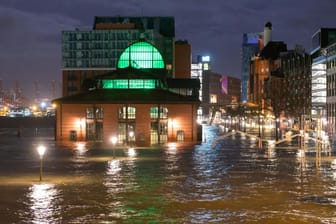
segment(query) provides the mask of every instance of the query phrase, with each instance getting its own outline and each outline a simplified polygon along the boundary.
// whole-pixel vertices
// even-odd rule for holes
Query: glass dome
[[[117,68],[124,68],[131,67],[137,69],[149,69],[153,68],[156,69],[161,69],[165,67],[165,66],[162,55],[161,54],[153,45],[149,43],[144,41],[140,41],[132,44],[124,50],[120,57],[118,61]]]

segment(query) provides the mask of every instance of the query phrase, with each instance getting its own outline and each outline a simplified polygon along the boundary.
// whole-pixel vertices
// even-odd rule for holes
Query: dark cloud
[[[4,86],[12,85],[17,79],[29,86],[33,86],[33,80],[38,80],[42,83],[47,83],[51,80],[61,80],[61,30],[72,30],[76,28],[92,28],[94,16],[174,16],[176,25],[176,39],[187,39],[192,45],[193,55],[208,54],[212,56],[213,62],[213,67],[216,72],[239,77],[241,66],[240,56],[241,52],[242,34],[248,32],[262,32],[265,23],[270,20],[273,25],[273,39],[286,42],[291,49],[296,44],[302,44],[309,52],[311,35],[320,27],[336,27],[334,10],[336,6],[335,0],[247,0],[179,0],[112,0],[59,0],[55,1],[35,0],[2,0],[0,4],[0,26],[2,30],[0,37],[0,77],[4,82]]]

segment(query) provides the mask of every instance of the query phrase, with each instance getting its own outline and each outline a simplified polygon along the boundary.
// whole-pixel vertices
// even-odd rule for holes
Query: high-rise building
[[[284,76],[284,87],[286,103],[285,112],[287,117],[291,118],[297,121],[300,121],[302,115],[310,115],[311,111],[311,62],[310,55],[300,46],[296,46],[296,48],[281,54],[281,71]]]
[[[311,111],[312,116],[318,116],[322,118],[327,118],[327,112],[326,108],[327,104],[327,60],[328,62],[326,47],[336,42],[336,28],[320,28],[312,37],[312,48],[311,53],[312,65],[311,70],[312,68],[312,80],[311,78],[312,93],[311,97],[312,103],[312,113]]]
[[[242,99],[240,99],[244,102],[247,102],[248,82],[249,76],[249,67],[251,58],[257,54],[261,48],[262,40],[261,42],[263,34],[261,33],[245,33],[243,34],[242,55],[242,65],[241,86],[241,95]]]
[[[194,79],[198,79],[200,83],[199,95],[199,99],[201,102],[201,104],[197,111],[197,116],[198,121],[203,121],[207,119],[209,115],[207,108],[206,110],[206,106],[203,102],[205,98],[206,100],[209,93],[205,86],[205,89],[204,86],[205,72],[211,70],[211,59],[209,55],[198,55],[196,59],[197,60],[193,62],[191,66],[191,78]]]
[[[144,40],[156,46],[164,57],[166,69],[168,70],[167,77],[174,77],[174,61],[175,27],[174,21],[174,17],[95,17],[94,22],[93,29],[85,30],[62,31],[62,64],[63,86],[63,96],[71,95],[84,91],[83,84],[98,75],[115,70],[121,53],[129,46],[139,40]]]
[[[327,106],[327,130],[330,136],[333,136],[335,141],[336,127],[336,43],[334,43],[327,47],[326,49],[327,71],[327,102],[326,100]]]

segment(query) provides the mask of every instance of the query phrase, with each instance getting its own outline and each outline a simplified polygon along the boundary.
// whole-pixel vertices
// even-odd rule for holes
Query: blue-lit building
[[[247,102],[248,98],[248,87],[249,73],[250,59],[260,51],[263,37],[263,33],[245,33],[243,34],[242,53],[242,64],[241,85],[241,91],[242,102]]]

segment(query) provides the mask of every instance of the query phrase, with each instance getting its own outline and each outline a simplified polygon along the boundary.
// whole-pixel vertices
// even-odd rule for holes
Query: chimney
[[[264,30],[264,47],[266,47],[269,42],[272,41],[272,24],[271,22],[267,22],[265,25]]]

